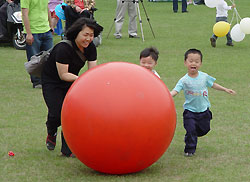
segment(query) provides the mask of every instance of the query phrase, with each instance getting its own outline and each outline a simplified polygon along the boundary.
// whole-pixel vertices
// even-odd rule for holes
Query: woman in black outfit
[[[67,30],[66,35],[67,39],[71,42],[72,46],[65,42],[61,42],[56,45],[53,49],[43,69],[42,76],[42,86],[43,96],[46,104],[48,108],[48,114],[46,123],[48,135],[47,134],[46,145],[49,150],[54,150],[56,143],[57,130],[61,123],[61,110],[64,98],[68,90],[72,84],[78,77],[79,72],[84,65],[87,60],[88,69],[89,69],[97,65],[97,53],[96,48],[92,41],[94,37],[98,36],[103,29],[103,27],[98,24],[93,20],[85,18],[80,18]],[[61,151],[63,156],[72,157],[72,153],[68,147],[64,139],[62,131],[62,144]],[[86,61],[83,61],[82,56],[79,56],[79,53],[85,57]]]

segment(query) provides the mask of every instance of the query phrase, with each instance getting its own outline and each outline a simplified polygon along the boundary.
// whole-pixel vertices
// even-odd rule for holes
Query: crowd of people
[[[54,46],[53,43],[53,31],[59,19],[56,15],[55,10],[56,6],[64,2],[63,0],[21,0],[21,8],[25,35],[26,37],[26,54],[28,62],[32,56],[42,51],[53,48],[43,70],[41,77],[30,76],[33,88],[41,88],[44,100],[48,109],[46,125],[47,129],[46,145],[48,150],[54,150],[56,145],[57,135],[58,129],[61,125],[61,112],[63,101],[67,92],[72,84],[78,77],[80,70],[87,64],[89,70],[97,65],[97,50],[93,41],[95,37],[99,36],[104,28],[94,20],[93,15],[95,4],[95,0],[66,0],[67,7],[70,15],[77,14],[74,19],[68,26],[66,30],[66,38],[68,42],[60,42]],[[183,116],[184,128],[186,129],[184,155],[187,156],[194,156],[196,149],[198,137],[206,135],[210,129],[210,121],[212,118],[212,113],[209,109],[210,105],[208,98],[208,86],[217,90],[224,91],[232,95],[236,93],[234,90],[226,88],[216,83],[213,77],[199,70],[202,64],[203,57],[201,51],[197,49],[189,49],[184,56],[184,64],[187,68],[187,74],[180,79],[174,88],[170,93],[174,97],[182,90],[184,91],[185,99]],[[140,38],[137,34],[137,4],[132,1],[127,1],[117,0],[117,4],[115,22],[115,31],[114,36],[117,40],[122,38],[122,28],[124,21],[126,12],[128,12],[129,17],[128,38]],[[139,65],[147,69],[160,79],[160,75],[156,72],[155,67],[158,61],[159,51],[154,47],[148,47],[141,51],[139,58]],[[216,21],[227,21],[227,11],[235,7],[235,5],[229,6],[225,3],[217,8]],[[61,150],[62,155],[68,157],[74,157],[65,140],[62,131],[61,134],[62,141]],[[182,12],[187,13],[187,4],[194,3],[191,1],[182,0]],[[178,0],[173,0],[173,10],[176,14],[178,10]],[[13,1],[8,0],[1,5],[0,13],[2,13],[7,4]],[[227,37],[227,46],[233,46],[229,31]],[[214,34],[210,40],[213,48],[217,38]],[[6,32],[0,26],[0,37]],[[0,24],[2,21],[3,15],[1,15]],[[41,20],[37,21],[38,17]]]

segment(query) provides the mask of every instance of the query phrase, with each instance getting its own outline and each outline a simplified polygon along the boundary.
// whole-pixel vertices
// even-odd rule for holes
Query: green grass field
[[[250,86],[249,74],[250,70],[249,62],[250,40],[250,35],[246,35],[245,39],[241,42],[235,42],[235,47],[226,47],[226,37],[218,38],[216,49],[211,47],[209,39],[212,34],[212,28],[215,22],[215,10],[202,5],[196,6],[192,5],[188,6],[188,13],[181,13],[173,14],[171,2],[153,2],[143,1],[155,34],[156,38],[154,39],[140,1],[140,6],[145,42],[140,39],[129,39],[127,31],[128,21],[127,15],[123,28],[123,38],[117,41],[113,36],[114,26],[109,37],[107,38],[108,33],[112,25],[115,14],[116,1],[110,0],[96,0],[98,10],[95,14],[95,18],[104,28],[102,45],[98,47],[98,58],[99,64],[114,61],[123,61],[139,64],[139,52],[147,46],[156,46],[160,52],[158,64],[156,69],[170,90],[174,87],[177,81],[187,72],[183,64],[184,52],[190,48],[196,48],[201,50],[204,56],[203,63],[201,70],[217,78],[216,82],[237,92],[237,96],[232,96],[225,93],[210,89],[209,92],[213,115],[213,119],[211,123],[211,130],[205,137],[199,138],[196,155],[190,159],[183,156],[185,130],[182,123],[182,117],[184,97],[182,93],[174,98],[177,114],[177,124],[174,138],[169,148],[158,161],[148,168],[138,173],[125,175],[112,175],[102,174],[88,168],[77,159],[60,157],[60,135],[58,139],[58,145],[54,151],[48,151],[45,146],[46,132],[45,124],[47,111],[40,89],[33,89],[23,65],[26,60],[25,51],[18,51],[8,44],[0,44],[0,154],[0,182],[55,182],[59,181],[74,182],[86,181],[125,182],[134,182],[138,181],[153,182],[179,181],[184,182],[239,182],[245,182],[250,181],[250,131],[250,96],[249,92]],[[250,16],[249,8],[250,4],[249,0],[236,1],[237,10],[242,18]],[[10,158],[7,151],[13,151],[16,155]],[[55,36],[54,43],[58,42],[61,37]],[[230,10],[228,19],[233,18]],[[140,36],[140,28],[138,23],[138,32]]]

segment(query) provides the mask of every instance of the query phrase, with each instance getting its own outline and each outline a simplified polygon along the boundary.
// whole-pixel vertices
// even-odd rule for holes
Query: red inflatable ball
[[[164,153],[170,144],[175,132],[176,122],[176,113],[174,103],[169,91],[165,84],[151,72],[144,68],[134,64],[122,62],[112,62],[103,64],[89,70],[80,76],[73,84],[69,90],[65,98],[62,109],[62,128],[67,144],[79,160],[87,166],[99,172],[113,174],[123,174],[137,172],[148,167],[158,160]]]

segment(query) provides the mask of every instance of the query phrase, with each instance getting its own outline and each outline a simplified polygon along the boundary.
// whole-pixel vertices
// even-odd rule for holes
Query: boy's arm
[[[172,97],[176,96],[178,93],[176,90],[172,90],[170,93]]]
[[[224,91],[228,93],[233,95],[237,93],[234,91],[234,90],[226,88],[216,83],[214,83],[212,87],[213,88],[220,91]]]

